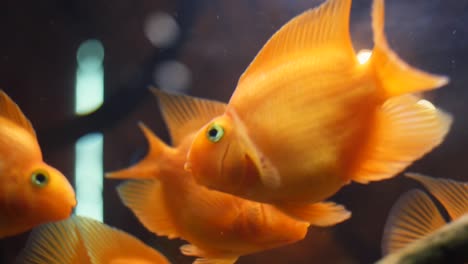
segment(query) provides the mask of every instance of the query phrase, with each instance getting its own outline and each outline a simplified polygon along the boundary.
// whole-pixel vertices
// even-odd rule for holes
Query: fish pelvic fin
[[[404,175],[419,182],[425,186],[429,191],[429,192],[435,196],[444,207],[447,211],[452,220],[456,219],[460,217],[468,212],[468,183],[464,182],[459,182],[449,179],[434,178],[420,174],[414,173],[407,173]]]
[[[403,170],[413,162],[420,158],[442,142],[449,130],[452,122],[452,117],[432,105],[429,101],[421,99],[412,95],[402,95],[402,96],[390,98],[383,104],[377,112],[375,118],[375,125],[367,148],[362,155],[357,169],[350,177],[355,181],[361,183],[367,183],[371,181],[377,181],[393,177]]]
[[[0,116],[5,118],[13,122],[17,125],[29,132],[32,137],[37,140],[35,131],[31,123],[24,114],[16,103],[2,90],[0,90]]]
[[[26,245],[14,263],[23,264],[52,264],[75,263],[91,264],[91,261],[81,238],[78,234],[74,220],[72,219],[76,217],[76,215],[65,220],[45,224],[34,228],[28,239]]]
[[[448,77],[430,74],[412,67],[407,64],[389,47],[385,36],[384,27],[384,0],[374,0],[372,10],[372,26],[374,42],[374,47],[370,61],[373,65],[378,81],[383,88],[384,97],[387,98],[408,93],[412,93],[430,90],[446,85],[449,81]]]
[[[80,235],[81,236],[92,263],[99,264],[103,264],[112,263],[113,260],[118,259],[123,259],[128,260],[128,263],[138,262],[138,260],[142,260],[151,261],[151,263],[162,264],[168,264],[170,263],[164,256],[154,249],[148,246],[133,236],[123,231],[106,225],[96,220],[84,217],[75,217],[74,220]]]
[[[180,249],[181,253],[187,256],[190,256],[201,257],[196,259],[193,263],[194,264],[231,264],[235,263],[238,258],[238,256],[226,256],[224,257],[217,254],[211,254],[193,245],[189,244],[185,244],[180,247]]]
[[[267,42],[254,59],[240,78],[239,83],[240,83],[252,76],[260,75],[276,66],[288,63],[291,59],[303,57],[304,55],[313,56],[313,59],[322,62],[329,62],[330,67],[336,67],[336,65],[354,65],[357,61],[354,52],[349,32],[349,21],[351,4],[351,0],[328,0],[319,6],[304,12],[291,20],[278,30]]]
[[[154,134],[150,129],[141,122],[140,121],[139,126],[143,133],[147,141],[148,145],[148,152],[144,158],[134,165],[125,169],[120,170],[106,173],[105,177],[112,179],[151,179],[158,178],[160,171],[160,164],[159,160],[170,151],[173,149],[164,143],[161,139]]]
[[[172,141],[172,146],[178,146],[188,134],[196,132],[207,123],[214,118],[221,115],[225,112],[226,104],[217,101],[205,99],[179,94],[171,94],[155,88],[151,88],[151,92],[159,99],[159,103],[162,114],[168,128]]]
[[[289,205],[274,205],[283,212],[292,217],[298,220],[310,223],[310,225],[324,227],[328,226],[332,226],[348,219],[351,217],[351,211],[346,210],[344,206],[331,202],[317,202],[319,203],[314,203],[302,205],[293,204]]]
[[[161,183],[157,180],[131,180],[123,183],[117,187],[118,193],[124,205],[128,207],[148,230],[160,236],[166,236],[170,239],[180,237],[177,227],[174,223],[165,203],[165,199],[162,194],[162,188]]]
[[[421,238],[426,236],[446,224],[436,206],[427,194],[419,190],[413,190],[402,195],[390,211],[389,217],[385,225],[382,247],[383,253],[386,254],[394,252]]]

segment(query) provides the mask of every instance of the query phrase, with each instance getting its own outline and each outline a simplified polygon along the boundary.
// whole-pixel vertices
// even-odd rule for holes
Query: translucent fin
[[[374,49],[370,60],[376,70],[379,81],[383,87],[386,98],[399,95],[434,89],[447,84],[449,80],[447,77],[429,74],[408,65],[397,56],[395,52],[391,50],[387,43],[384,30],[384,0],[374,0],[372,14],[372,26],[374,37]]]
[[[150,247],[131,235],[115,228],[110,227],[102,223],[92,219],[83,217],[76,217],[74,220],[93,264],[103,264],[114,263],[115,260],[120,260],[120,263],[125,263],[124,260],[128,263],[145,263],[166,264],[170,263],[164,256],[154,249]]]
[[[157,235],[170,237],[170,239],[179,237],[176,226],[175,227],[166,207],[165,200],[161,192],[161,185],[159,181],[155,180],[135,180],[122,183],[118,188],[118,193],[123,203],[132,210],[132,211],[143,225],[149,230]]]
[[[384,254],[391,253],[396,251],[404,247],[414,241],[422,238],[446,224],[440,213],[437,209],[435,205],[428,196],[424,192],[417,190],[412,190],[403,195],[392,208],[388,219],[385,226],[382,247]]]
[[[249,77],[268,70],[286,62],[291,60],[291,58],[303,56],[306,54],[314,54],[314,59],[321,60],[332,60],[340,65],[347,64],[353,65],[357,62],[352,45],[349,33],[349,18],[350,14],[351,0],[329,0],[318,7],[307,11],[292,19],[273,35],[264,46],[240,78],[239,82],[243,81]],[[323,52],[331,50],[334,52]]]
[[[222,102],[183,95],[170,94],[155,88],[151,88],[151,90],[155,96],[159,99],[161,112],[168,127],[171,137],[173,146],[178,146],[185,137],[186,135],[197,131],[204,125],[215,117],[223,114],[225,110],[226,105]]]
[[[192,256],[201,257],[203,258],[198,258],[192,263],[195,264],[230,264],[235,263],[238,258],[239,257],[231,257],[233,256],[222,258],[224,257],[218,257],[214,258],[208,257],[209,255],[208,253],[191,244],[185,244],[180,247],[180,251],[185,255],[188,256]]]
[[[454,181],[449,179],[434,178],[420,174],[414,173],[406,173],[405,175],[408,177],[418,181],[424,185],[441,203],[445,208],[449,214],[452,219],[456,219],[460,217],[464,214],[468,213],[468,183]]]
[[[36,138],[35,130],[30,122],[23,113],[17,104],[2,90],[0,90],[0,117],[3,117],[13,122],[27,131],[35,138]]]
[[[225,258],[198,258],[192,263],[195,264],[232,264],[236,262],[238,258],[239,257],[229,257]]]
[[[86,264],[91,262],[81,239],[77,232],[73,218],[69,218],[69,219],[57,222],[45,224],[38,227],[33,230],[29,237],[26,245],[17,259],[15,263],[22,264],[62,264],[66,263],[71,264]]]
[[[276,205],[276,207],[285,213],[301,221],[307,222],[314,226],[331,226],[337,224],[346,220],[351,217],[351,212],[345,209],[345,207],[332,202],[320,202],[318,203],[309,204],[303,205],[282,205],[280,206]]]
[[[404,96],[394,97],[386,101],[377,113],[374,129],[375,133],[371,139],[368,151],[363,156],[363,161],[358,170],[352,178],[356,181],[362,183],[386,179],[394,176],[403,170],[413,162],[423,156],[441,143],[448,132],[452,121],[451,116],[435,108],[430,102],[423,100],[411,95],[402,95]]]
[[[130,167],[125,169],[112,172],[106,173],[106,178],[119,179],[153,179],[159,177],[160,170],[158,160],[164,153],[170,149],[160,138],[153,134],[151,130],[142,123],[139,123],[140,128],[142,131],[149,145],[148,152],[144,158],[136,164]]]

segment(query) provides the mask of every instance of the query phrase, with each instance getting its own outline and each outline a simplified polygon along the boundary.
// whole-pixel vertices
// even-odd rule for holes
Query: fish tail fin
[[[289,204],[287,205],[275,205],[278,209],[290,216],[300,221],[308,222],[310,225],[317,226],[322,226],[322,227],[335,225],[346,220],[351,217],[351,211],[346,210],[344,206],[331,202],[317,202],[319,203],[314,203],[302,205]]]
[[[165,203],[165,199],[162,194],[162,188],[161,183],[157,180],[128,180],[117,187],[119,196],[124,204],[126,206],[132,211],[143,225],[150,231],[158,235],[170,237],[170,239],[179,237],[176,226],[173,223],[171,215],[169,214]]]
[[[106,173],[106,178],[117,179],[153,179],[159,176],[160,167],[160,163],[158,162],[171,148],[167,145],[148,128],[144,124],[140,122],[139,126],[143,133],[148,143],[149,147],[148,152],[144,158],[136,164],[132,166],[125,169],[119,170],[114,172],[110,172]]]
[[[357,169],[351,174],[351,179],[357,182],[364,183],[381,180],[393,177],[403,170],[413,162],[423,156],[441,143],[445,137],[449,130],[452,122],[452,117],[435,107],[428,101],[424,100],[412,95],[402,95],[402,96],[390,98],[383,104],[377,112],[375,118],[375,128],[368,144],[369,146],[361,156],[362,160],[359,164]]]
[[[427,194],[419,190],[412,190],[401,196],[391,210],[387,221],[385,225],[382,247],[383,253],[386,254],[394,252],[404,247],[412,242],[421,238],[429,234],[435,230],[446,224],[436,206]]]
[[[371,62],[377,76],[378,81],[383,88],[383,95],[387,98],[408,93],[412,93],[430,90],[446,85],[449,81],[448,77],[430,74],[410,66],[406,63],[389,47],[385,36],[384,27],[384,0],[374,0],[372,11],[372,27],[374,38],[374,47],[371,58]]]

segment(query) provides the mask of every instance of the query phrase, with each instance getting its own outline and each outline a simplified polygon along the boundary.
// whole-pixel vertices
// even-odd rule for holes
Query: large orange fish
[[[196,181],[210,188],[256,201],[271,203],[297,218],[307,220],[301,213],[309,207],[308,203],[321,201],[334,194],[344,185],[352,181],[363,183],[391,178],[441,143],[451,124],[451,117],[437,109],[430,103],[410,94],[440,87],[449,81],[446,77],[432,75],[413,68],[406,64],[388,47],[384,32],[384,0],[375,0],[373,4],[372,23],[375,46],[370,59],[365,63],[359,63],[353,49],[349,33],[349,20],[351,0],[329,0],[318,7],[305,12],[290,21],[271,37],[241,77],[224,113],[206,124],[197,134],[189,151],[186,169],[191,171]]]
[[[92,219],[79,216],[73,216],[68,219],[52,223],[45,224],[34,229],[30,236],[26,245],[16,260],[17,264],[131,264],[168,264],[170,263],[164,256],[154,249],[150,247],[131,235]]]
[[[391,211],[385,227],[384,236],[382,246],[384,254],[395,252],[411,243],[424,237],[439,229],[447,223],[436,205],[427,194],[419,190],[412,190],[402,196],[393,207]],[[426,187],[429,191],[443,206],[447,212],[451,220],[455,220],[468,213],[468,182],[459,182],[448,179],[434,178],[408,172],[407,176],[418,181]]]
[[[0,188],[0,238],[15,235],[26,231],[42,223],[61,220],[69,217],[76,204],[74,191],[67,179],[60,172],[43,161],[41,150],[32,125],[19,108],[8,96],[4,91],[0,90],[0,177],[1,181]]]
[[[210,190],[196,183],[184,167],[187,152],[196,131],[204,124],[225,110],[225,105],[217,102],[180,95],[172,95],[156,91],[160,101],[160,105],[175,147],[168,146],[143,125],[141,127],[149,145],[149,150],[145,158],[135,165],[127,169],[107,174],[107,178],[135,178],[118,187],[119,194],[125,205],[131,209],[147,229],[157,234],[174,238],[179,237],[191,243],[181,247],[182,254],[201,257],[193,263],[234,263],[239,256],[289,244],[303,239],[307,232],[310,223],[295,220],[270,205],[249,201],[227,194]],[[330,202],[316,203],[308,211],[311,224],[322,226],[332,225],[347,219],[351,214],[341,206]]]

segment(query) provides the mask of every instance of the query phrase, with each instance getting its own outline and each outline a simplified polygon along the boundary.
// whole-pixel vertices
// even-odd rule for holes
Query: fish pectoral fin
[[[263,185],[271,189],[275,189],[279,187],[281,183],[281,181],[279,173],[275,166],[264,156],[260,157],[257,155],[250,153],[245,154],[246,166],[246,174],[248,179],[253,179],[258,177],[261,181]]]
[[[382,246],[383,253],[386,254],[394,252],[423,237],[431,233],[446,224],[436,206],[427,194],[419,190],[412,190],[401,196],[391,210],[387,221],[385,225]]]
[[[168,213],[168,211],[164,202],[165,200],[161,192],[161,183],[157,180],[131,180],[123,183],[117,187],[118,193],[122,201],[136,216],[143,225],[150,231],[161,236],[166,236],[171,239],[175,238],[180,236],[175,225],[174,225],[171,217]]]
[[[179,94],[172,94],[155,88],[151,88],[151,92],[159,99],[159,105],[164,119],[168,127],[170,135],[172,140],[173,146],[178,146],[185,137],[189,134],[197,131],[211,120],[216,117],[221,115],[225,112],[226,104],[221,102]]]
[[[351,211],[346,210],[344,206],[331,202],[317,202],[319,203],[304,204],[274,205],[279,209],[290,216],[298,220],[307,222],[314,226],[322,226],[320,227],[331,226],[337,224],[346,220],[351,217]]]
[[[195,264],[230,264],[235,263],[238,258],[238,256],[223,256],[223,254],[213,254],[206,252],[203,250],[191,244],[185,244],[180,247],[180,250],[183,255],[199,257],[192,263]]]
[[[90,263],[102,264],[106,264],[110,262],[114,259],[123,258],[131,260],[150,260],[154,263],[163,264],[168,264],[169,262],[164,256],[135,237],[123,231],[106,225],[96,220],[90,218],[79,216],[73,218],[79,234],[85,246],[91,261]]]
[[[5,118],[13,122],[27,131],[36,139],[35,131],[32,125],[16,103],[2,90],[0,90],[0,116]]]
[[[468,212],[468,183],[464,182],[459,182],[449,179],[434,178],[420,174],[414,173],[407,173],[404,175],[418,181],[426,187],[440,202],[445,208],[452,219],[456,219],[460,217],[464,214]]]
[[[413,93],[437,88],[448,83],[449,79],[444,76],[440,76],[427,73],[412,67],[407,64],[397,56],[395,52],[389,48],[384,31],[384,0],[374,0],[372,15],[372,26],[374,38],[374,47],[370,61],[374,64],[375,71],[387,97],[396,96],[408,93]]]
[[[363,153],[363,160],[351,177],[355,182],[366,183],[386,179],[394,176],[403,170],[413,162],[420,158],[442,142],[449,130],[452,122],[452,117],[435,107],[428,101],[424,100],[412,95],[402,95],[402,96],[390,98],[383,104],[377,112],[375,118],[375,125],[366,148]]]

